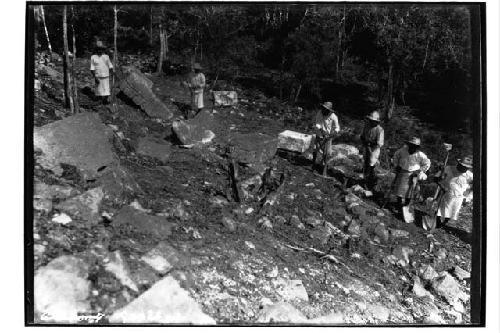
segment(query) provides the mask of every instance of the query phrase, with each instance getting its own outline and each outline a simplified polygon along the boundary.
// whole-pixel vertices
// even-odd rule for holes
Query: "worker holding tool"
[[[364,158],[363,171],[366,189],[368,190],[372,190],[376,184],[375,167],[379,159],[381,148],[384,143],[384,131],[380,124],[380,114],[376,111],[372,111],[366,118],[365,126],[361,135],[361,140],[364,147]]]
[[[104,45],[101,41],[97,41],[96,46],[96,54],[92,55],[90,63],[90,70],[94,78],[96,86],[95,95],[104,102],[102,104],[109,104],[110,90],[110,75],[113,75],[113,65],[109,57],[105,52],[106,47]]]
[[[393,166],[395,167],[396,177],[393,184],[393,193],[398,199],[398,208],[400,213],[404,218],[404,208],[409,205],[415,187],[418,181],[421,181],[427,179],[426,172],[429,170],[431,163],[430,159],[420,150],[421,143],[420,138],[414,137],[404,142],[407,143],[401,148],[395,152],[392,161]]]
[[[334,112],[332,102],[327,101],[321,105],[321,110],[318,111],[315,118],[315,135],[316,133],[314,152],[313,151],[312,170],[314,171],[316,164],[316,160],[318,153],[322,152],[322,162],[323,168],[322,175],[326,177],[327,167],[327,155],[332,143],[333,136],[339,132],[340,130],[338,119]]]
[[[457,220],[463,202],[472,197],[472,189],[473,173],[471,172],[472,166],[472,157],[468,156],[461,159],[457,159],[457,166],[448,166],[442,171],[436,175],[437,180],[439,180],[438,184],[443,192],[437,212],[436,227],[439,228],[447,224],[450,219]]]
[[[204,89],[206,85],[206,80],[205,75],[201,72],[202,68],[199,63],[195,63],[193,66],[194,75],[191,76],[188,82],[185,82],[185,85],[190,89],[191,95],[191,99],[192,111],[195,115],[199,113],[204,107],[203,95]]]

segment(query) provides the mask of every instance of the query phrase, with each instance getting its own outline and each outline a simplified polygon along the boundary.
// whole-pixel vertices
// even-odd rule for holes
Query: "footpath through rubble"
[[[454,324],[469,322],[470,246],[464,236],[470,229],[460,224],[453,225],[457,233],[441,230],[428,234],[413,224],[404,224],[376,202],[358,184],[355,176],[361,168],[360,156],[354,142],[337,142],[329,180],[318,177],[310,171],[310,150],[300,154],[288,154],[279,149],[278,135],[285,130],[304,131],[300,128],[285,128],[282,115],[270,114],[264,100],[257,104],[242,90],[238,91],[238,104],[215,107],[207,96],[206,110],[190,121],[182,119],[179,109],[160,106],[186,104],[184,92],[175,78],[145,76],[136,69],[130,71],[136,82],[141,78],[141,100],[130,95],[130,78],[118,85],[134,102],[118,97],[115,107],[98,105],[89,98],[80,114],[70,115],[58,106],[58,66],[52,66],[50,75],[41,76],[42,89],[35,95],[35,126],[34,217],[35,316],[37,322],[92,323],[144,323],[219,324],[223,323],[380,324]],[[311,115],[297,109],[291,116],[308,122]],[[90,89],[90,80],[82,68],[77,78]],[[386,172],[385,183],[390,183],[390,174]]]

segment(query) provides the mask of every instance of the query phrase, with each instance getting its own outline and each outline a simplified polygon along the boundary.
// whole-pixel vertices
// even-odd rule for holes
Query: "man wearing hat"
[[[327,158],[327,154],[330,149],[332,143],[332,139],[334,134],[339,132],[340,130],[338,119],[334,112],[332,103],[328,101],[321,105],[321,110],[318,111],[315,118],[315,132],[316,130],[315,148],[313,154],[313,160],[312,169],[314,170],[316,163],[317,154],[322,150],[322,154],[323,176],[326,176],[327,167],[326,164]]]
[[[110,82],[109,80],[110,74],[113,75],[113,66],[108,55],[105,52],[105,46],[101,41],[97,41],[96,46],[96,54],[92,55],[90,63],[90,69],[95,81],[96,86],[96,90],[95,92],[96,96],[104,101],[104,105],[109,103],[110,89]]]
[[[364,160],[363,171],[366,187],[371,190],[376,185],[375,166],[379,159],[381,148],[384,143],[384,131],[380,124],[380,114],[376,111],[372,111],[366,118],[365,126],[360,138],[364,147]]]
[[[439,202],[437,214],[437,228],[441,227],[450,221],[450,219],[457,220],[462,205],[465,198],[472,195],[472,191],[473,173],[471,172],[472,166],[472,156],[467,156],[461,159],[457,159],[457,166],[448,166],[444,169],[442,178],[440,174],[435,175],[441,179],[442,179],[438,184],[443,192],[442,197]]]
[[[192,110],[195,114],[195,115],[199,113],[204,107],[203,95],[204,89],[206,85],[206,79],[203,73],[201,72],[202,68],[199,63],[195,63],[193,66],[194,75],[191,76],[189,81],[187,84],[190,90],[191,94]]]
[[[415,187],[417,181],[424,180],[428,177],[424,174],[429,170],[431,163],[430,159],[420,150],[421,141],[418,137],[414,137],[404,142],[407,143],[401,148],[395,152],[392,161],[393,166],[395,167],[396,175],[393,185],[393,193],[398,199],[398,203],[401,214],[403,207],[409,204],[411,189]]]

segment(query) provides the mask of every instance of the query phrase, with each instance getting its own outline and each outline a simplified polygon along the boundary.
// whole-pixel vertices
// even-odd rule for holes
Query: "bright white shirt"
[[[471,187],[473,179],[473,174],[469,169],[464,173],[460,173],[455,166],[447,166],[444,171],[444,175],[443,179],[441,183],[445,190],[453,197],[462,197]]]
[[[95,72],[96,77],[100,77],[101,78],[105,77],[109,77],[109,69],[113,68],[113,66],[110,60],[108,55],[104,54],[100,56],[98,55],[93,55],[92,54],[90,63],[91,65],[90,70],[94,70]]]
[[[194,92],[197,93],[203,92],[203,90],[206,84],[206,80],[204,74],[200,72],[201,73],[194,74],[190,79],[190,85]]]
[[[397,167],[398,166],[407,171],[412,172],[416,171],[420,169],[421,172],[425,172],[430,169],[431,162],[429,158],[422,152],[418,151],[410,155],[408,151],[408,147],[406,145],[398,150],[397,150],[393,157],[393,165]]]
[[[334,132],[332,131],[339,132],[340,130],[339,124],[338,122],[338,118],[334,113],[330,113],[327,117],[324,117],[321,110],[316,114],[315,125],[315,127],[324,133],[328,135],[332,134]]]

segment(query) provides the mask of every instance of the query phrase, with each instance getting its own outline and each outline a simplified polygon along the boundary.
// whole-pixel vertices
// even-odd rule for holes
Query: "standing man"
[[[435,175],[442,179],[438,184],[443,192],[441,200],[439,202],[436,225],[438,228],[447,224],[450,219],[457,220],[461,208],[464,200],[472,195],[472,188],[473,174],[470,170],[472,169],[472,157],[468,156],[461,159],[457,159],[457,166],[447,166],[444,170],[441,178],[441,174]]]
[[[195,115],[199,113],[204,107],[203,95],[204,89],[206,85],[206,80],[205,75],[201,72],[202,68],[199,63],[195,63],[193,67],[194,75],[190,79],[187,85],[189,88],[191,93],[191,97],[192,111]]]
[[[364,147],[364,159],[363,172],[365,181],[365,185],[368,190],[372,190],[376,183],[375,170],[375,166],[378,161],[382,147],[384,143],[384,131],[380,124],[380,115],[378,111],[374,111],[366,117],[365,126],[361,136],[361,140]]]
[[[398,199],[398,208],[402,216],[403,214],[403,207],[409,204],[411,194],[416,185],[417,181],[424,180],[428,177],[424,174],[429,170],[431,163],[430,159],[420,150],[421,140],[414,136],[411,140],[405,141],[406,145],[396,151],[393,157],[392,162],[396,172],[396,177],[393,186],[393,193]]]
[[[332,143],[333,135],[339,132],[340,130],[338,119],[334,112],[332,103],[328,101],[321,105],[321,110],[318,111],[315,118],[315,129],[316,135],[314,152],[313,153],[312,170],[315,170],[317,154],[322,150],[322,162],[323,168],[322,175],[326,177],[327,167],[326,163],[327,161],[327,155]]]
[[[105,46],[101,41],[97,41],[96,46],[96,54],[92,55],[90,63],[90,69],[95,81],[96,87],[95,93],[98,98],[102,100],[104,104],[109,104],[110,88],[110,74],[113,75],[113,66],[108,55],[105,52]]]

